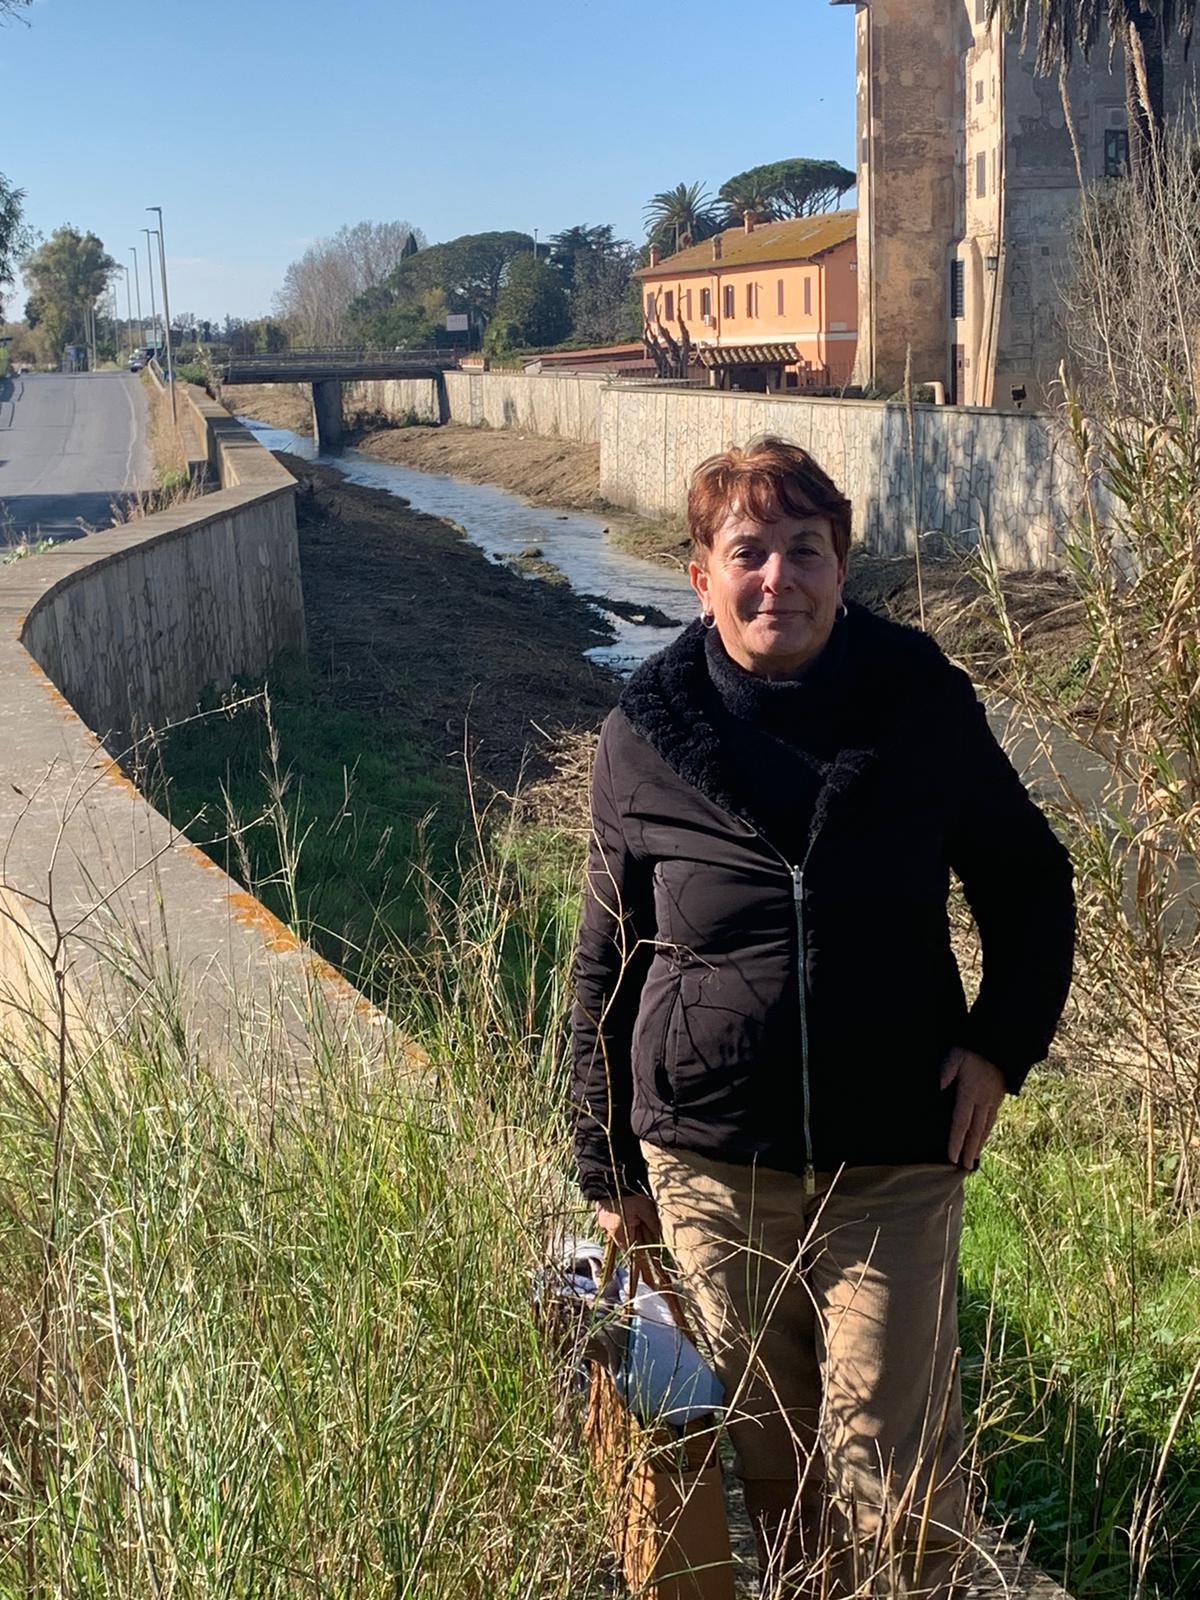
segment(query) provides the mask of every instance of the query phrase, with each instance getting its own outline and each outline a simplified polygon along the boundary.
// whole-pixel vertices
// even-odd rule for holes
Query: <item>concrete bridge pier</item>
[[[325,379],[312,382],[313,431],[318,452],[341,448],[344,441],[344,422],[342,400],[342,382],[336,379]]]

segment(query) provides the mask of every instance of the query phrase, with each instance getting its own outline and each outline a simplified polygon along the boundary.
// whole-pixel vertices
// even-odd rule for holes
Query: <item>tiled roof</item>
[[[655,266],[642,268],[633,276],[645,278],[742,266],[759,263],[811,259],[855,237],[857,229],[857,210],[848,209],[780,222],[758,223],[750,234],[741,226],[726,229],[718,237],[722,240],[720,261],[714,261],[712,237],[666,257]]]

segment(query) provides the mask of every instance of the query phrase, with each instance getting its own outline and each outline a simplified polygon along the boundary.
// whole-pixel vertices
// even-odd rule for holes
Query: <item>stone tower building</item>
[[[859,335],[856,381],[887,393],[900,388],[910,346],[915,383],[941,382],[951,402],[1007,408],[1043,403],[1061,360],[1060,286],[1069,267],[1066,235],[1080,195],[1076,158],[1056,76],[1035,76],[1032,45],[1023,54],[1018,38],[986,25],[987,0],[830,0],[856,6]],[[1119,49],[1110,64],[1103,44],[1088,65],[1077,61],[1068,78],[1068,95],[1085,183],[1121,172],[1128,157],[1123,55]],[[1169,112],[1195,91],[1195,69],[1176,53],[1165,73]]]

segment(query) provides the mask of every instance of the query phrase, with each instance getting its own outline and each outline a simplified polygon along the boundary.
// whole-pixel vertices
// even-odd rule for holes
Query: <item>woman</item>
[[[701,619],[635,673],[602,730],[593,773],[593,835],[576,974],[573,1093],[579,1178],[604,1230],[623,1248],[665,1239],[688,1289],[727,1393],[727,1418],[766,1577],[789,1573],[797,1593],[959,1595],[966,1573],[955,1288],[964,1173],[975,1168],[1002,1101],[1045,1055],[1067,994],[1074,940],[1070,862],[991,734],[971,685],[928,637],[844,602],[851,506],[805,450],[770,438],[708,460],[694,474],[688,506]],[[950,944],[947,905],[951,870],[961,882],[980,934],[984,967],[978,997],[968,1009]]]

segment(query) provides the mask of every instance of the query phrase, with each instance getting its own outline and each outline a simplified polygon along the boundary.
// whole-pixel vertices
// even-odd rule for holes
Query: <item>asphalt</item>
[[[12,375],[0,381],[0,544],[39,539],[68,540],[113,523],[112,501],[153,484],[145,396],[140,381],[131,374],[116,373]]]

